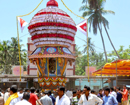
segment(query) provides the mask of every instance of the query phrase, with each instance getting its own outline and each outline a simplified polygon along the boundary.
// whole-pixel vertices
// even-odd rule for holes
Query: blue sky
[[[119,46],[122,45],[126,48],[128,48],[130,44],[130,32],[129,34],[130,26],[130,16],[129,12],[130,8],[130,0],[125,0],[125,2],[124,2],[120,0],[106,0],[106,4],[104,6],[106,10],[113,10],[115,13],[115,15],[113,15],[109,14],[105,16],[108,19],[109,23],[109,27],[110,27],[108,31],[115,47],[117,48],[115,49],[119,49]],[[10,40],[12,36],[13,37],[17,37],[16,18],[17,15],[22,15],[28,13],[34,9],[38,4],[41,0],[0,0],[0,11],[1,15],[0,20],[0,41],[6,40]],[[72,11],[81,16],[83,12],[79,12],[79,9],[82,5],[82,0],[64,0],[65,3]],[[97,33],[99,34],[95,35],[91,32],[91,34],[89,31],[89,37],[93,38],[92,39],[92,42],[97,46],[96,49],[97,52],[103,52],[103,49],[101,39],[99,32]],[[57,0],[59,4],[59,8],[63,10],[69,14],[72,17],[76,24],[80,23],[83,20],[74,15],[69,11],[65,8],[61,1],[62,0]],[[30,15],[22,17],[22,19],[23,19],[29,23],[32,17],[41,9],[46,7],[46,3],[50,0],[43,0],[43,3],[39,6],[37,10]],[[81,40],[76,37],[80,37],[82,39],[86,39],[86,36],[79,31],[78,30],[75,38],[76,44],[80,47],[81,47],[80,51],[81,50],[83,49],[84,41]],[[24,33],[19,32],[20,36],[23,41],[20,43],[25,45],[24,49],[25,48],[27,48],[26,42],[27,44],[27,38],[31,36],[28,34],[28,30],[26,26],[23,32]],[[103,27],[103,34],[105,42],[106,50],[108,53],[112,51],[113,50],[108,39]]]

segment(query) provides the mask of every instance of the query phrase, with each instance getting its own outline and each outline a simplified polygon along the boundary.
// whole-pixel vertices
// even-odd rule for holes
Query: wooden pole
[[[118,82],[117,84],[118,81],[117,78],[118,80],[117,75],[117,59],[116,62],[116,88],[117,86]]]
[[[88,71],[88,82],[90,82],[89,77],[89,45],[88,44],[89,44],[88,40],[89,42],[88,35],[88,18],[87,20],[86,29],[87,39],[87,59]]]
[[[103,89],[103,83],[102,72],[102,68],[101,71],[101,77],[102,87]]]

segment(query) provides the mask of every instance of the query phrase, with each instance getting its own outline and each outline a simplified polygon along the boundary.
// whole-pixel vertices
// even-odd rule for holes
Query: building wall
[[[101,84],[103,83],[108,79],[103,79],[103,80],[98,78],[98,77],[95,79],[90,79],[90,82],[88,82],[88,79],[84,79],[80,80],[79,79],[75,80],[75,86],[77,86],[81,88],[79,89],[83,89],[85,85],[89,86],[91,89],[96,91],[97,92],[100,90],[98,89],[102,89],[104,87],[109,87],[109,83]],[[86,78],[87,78],[87,77],[86,76]]]
[[[37,66],[31,63],[30,62],[28,59],[28,75],[37,75]],[[68,76],[72,75],[70,76],[75,75],[75,63],[73,63],[71,67],[68,62],[66,69],[66,76]],[[28,57],[36,48],[32,42],[31,38],[28,38],[28,44],[27,42],[28,48]],[[75,40],[70,47],[69,50],[73,53],[75,53],[75,44],[76,46],[75,42]]]

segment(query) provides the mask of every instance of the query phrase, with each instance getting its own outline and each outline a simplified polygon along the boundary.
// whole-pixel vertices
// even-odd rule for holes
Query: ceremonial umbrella
[[[100,75],[105,76],[117,76],[115,75],[120,76],[130,76],[130,60],[124,60],[120,59],[122,60],[117,60],[111,63],[106,63],[105,66],[98,70],[94,72],[93,73],[94,76],[102,76]]]

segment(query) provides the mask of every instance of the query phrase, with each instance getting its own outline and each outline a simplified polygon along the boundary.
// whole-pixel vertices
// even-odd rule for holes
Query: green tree
[[[87,4],[88,3],[89,4],[89,8],[95,8],[97,4],[97,0],[83,0],[82,3],[86,3]],[[104,1],[105,1],[106,0],[104,0]]]
[[[10,50],[12,62],[11,64],[14,65],[20,65],[19,62],[19,53],[18,46],[18,42],[17,38],[12,37],[10,43]],[[21,48],[25,45],[21,44],[20,45],[20,51],[21,59],[21,63],[23,66],[25,59],[24,61],[24,57],[23,56],[22,58],[23,54],[25,54],[26,50]],[[22,42],[22,40],[19,41]]]
[[[129,48],[125,49],[124,50],[124,46],[120,46],[120,49],[118,50],[117,51],[120,57],[120,59],[130,59],[130,46],[129,44]],[[116,54],[113,50],[112,52],[108,54],[108,57],[110,57],[112,61],[116,60],[117,58],[116,59]]]
[[[91,38],[88,38],[88,44],[85,40],[86,45],[85,43],[83,53],[87,53],[87,47],[89,51],[89,53],[95,54],[94,53],[95,49],[94,50],[94,45],[91,41]]]
[[[4,41],[0,42],[0,71],[1,73],[10,74],[12,72],[11,67],[14,65],[19,65],[19,58],[18,47],[18,43],[17,38],[11,38],[11,40],[9,41]],[[21,53],[21,55],[20,53],[21,57],[22,65],[26,65],[27,57],[26,51],[25,50],[21,48],[23,45],[20,45]]]
[[[10,73],[11,69],[10,71],[10,65],[11,67],[10,62],[11,59],[10,58],[11,56],[9,51],[10,47],[9,45],[9,41],[2,41],[4,42],[0,42],[0,61],[1,67],[5,72],[6,73]]]
[[[108,32],[107,30],[109,23],[103,15],[107,14],[109,13],[114,14],[114,12],[109,10],[104,10],[103,5],[106,0],[83,0],[83,3],[88,1],[89,3],[89,7],[86,5],[82,6],[80,9],[80,10],[84,10],[88,9],[88,11],[85,11],[83,14],[84,18],[86,16],[90,16],[89,19],[90,17],[94,19],[90,19],[89,24],[90,22],[90,28],[91,26],[91,22],[93,26],[93,30],[94,34],[97,34],[97,30],[95,30],[95,28],[99,28],[100,34],[102,39],[105,56],[106,60],[107,63],[107,56],[105,48],[104,40],[102,35],[102,31],[101,28],[102,30],[102,25],[103,25],[106,32],[109,40],[115,52],[119,59],[120,59],[120,57],[117,52],[112,42]],[[97,19],[93,18],[95,17],[91,15],[94,14],[96,15],[94,16],[98,18]],[[96,23],[98,24],[95,24]]]

